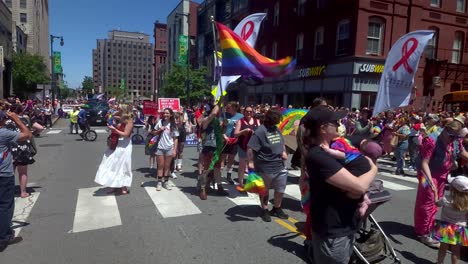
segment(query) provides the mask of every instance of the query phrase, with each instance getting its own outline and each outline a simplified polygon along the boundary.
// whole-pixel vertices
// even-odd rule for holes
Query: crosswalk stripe
[[[105,228],[122,225],[120,214],[115,196],[106,194],[106,190],[101,187],[94,187],[90,188],[78,189],[78,196],[72,232],[75,233]]]
[[[299,177],[300,175],[300,170],[289,170],[288,173],[295,176]]]
[[[62,130],[51,130],[46,133],[47,134],[58,134],[62,132]]]
[[[106,129],[96,129],[95,132],[98,133],[108,133]]]
[[[163,218],[177,217],[189,215],[201,214],[201,212],[197,206],[178,188],[171,182],[169,183],[173,185],[172,190],[167,190],[163,188],[161,191],[156,191],[156,188],[153,186],[148,186],[144,187],[150,197]]]
[[[27,225],[27,220],[30,214],[33,207],[37,201],[38,198],[40,194],[39,192],[34,192],[27,198],[15,198],[15,206],[13,220],[13,227],[12,227],[15,231],[15,235],[19,234],[23,226]]]
[[[404,185],[399,184],[384,180],[380,179],[381,180],[382,180],[384,188],[396,191],[404,191],[409,190],[413,190],[416,188],[406,186]]]
[[[412,177],[408,176],[408,177],[399,176],[386,172],[379,172],[378,175],[384,176],[390,178],[396,179],[409,182],[418,184],[419,183],[417,178]]]
[[[301,200],[301,194],[299,186],[296,184],[290,184],[286,186],[285,190],[285,194],[286,194],[298,200]]]

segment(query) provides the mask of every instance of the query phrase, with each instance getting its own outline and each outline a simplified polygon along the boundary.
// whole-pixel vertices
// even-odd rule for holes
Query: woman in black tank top
[[[244,117],[238,121],[237,121],[234,132],[234,136],[238,138],[238,142],[239,150],[238,148],[239,160],[238,175],[239,185],[243,188],[244,182],[244,173],[246,168],[247,162],[247,145],[253,133],[257,128],[260,124],[259,120],[253,117],[253,108],[249,106],[244,109]]]

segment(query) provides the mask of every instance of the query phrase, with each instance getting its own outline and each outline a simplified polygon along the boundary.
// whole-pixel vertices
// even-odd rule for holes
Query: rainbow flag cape
[[[246,76],[253,76],[261,78],[268,77],[277,77],[288,74],[293,70],[296,64],[296,61],[290,57],[288,57],[278,60],[274,60],[266,57],[260,54],[240,37],[230,29],[221,23],[216,23],[218,29],[222,52],[222,75],[225,76],[239,75]]]
[[[309,110],[303,109],[286,109],[282,111],[282,118],[279,125],[278,126],[279,129],[283,135],[290,135],[292,131],[293,131],[298,127],[300,119],[304,116],[305,116],[308,111]]]
[[[252,193],[256,193],[260,195],[264,195],[267,191],[263,180],[260,176],[250,169],[246,180],[246,183],[243,188],[239,186],[236,187],[237,190],[242,192],[244,191]]]

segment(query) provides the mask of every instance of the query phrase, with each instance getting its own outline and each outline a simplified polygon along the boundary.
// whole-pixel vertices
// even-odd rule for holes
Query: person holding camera
[[[0,149],[2,162],[0,164],[0,252],[4,251],[9,245],[23,241],[21,237],[16,237],[11,227],[14,210],[14,193],[15,185],[13,165],[13,156],[10,151],[9,144],[21,141],[25,141],[32,138],[32,133],[14,112],[10,112],[6,113],[0,110]],[[8,119],[12,120],[17,126],[19,128],[19,132],[10,130],[5,127],[5,123]]]

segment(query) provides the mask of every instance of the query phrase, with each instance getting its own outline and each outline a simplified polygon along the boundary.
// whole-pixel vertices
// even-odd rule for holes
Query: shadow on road
[[[379,222],[379,224],[382,228],[387,236],[395,243],[401,245],[402,243],[396,239],[395,239],[393,235],[401,235],[414,240],[418,240],[417,239],[414,232],[414,227],[412,226],[401,223],[390,221],[381,221],[383,222]]]
[[[307,259],[305,250],[303,245],[291,240],[296,238],[300,235],[296,233],[292,233],[288,232],[288,233],[281,234],[273,236],[269,239],[268,238],[267,242],[276,247],[283,249],[283,250],[296,256],[302,260],[306,263],[309,263]]]
[[[412,263],[425,264],[430,264],[435,263],[434,260],[429,260],[422,258],[419,257],[414,254],[414,253],[406,251],[397,251],[401,256],[408,260]]]
[[[251,218],[257,218],[260,216],[261,210],[260,212],[260,207],[256,205],[248,205],[246,206],[236,206],[228,209],[225,213],[226,216],[227,214],[227,219],[233,222],[244,221],[254,221],[256,220]]]
[[[30,194],[35,193],[36,191],[36,189],[40,189],[43,187],[37,186],[30,186],[26,187],[26,192]],[[15,197],[19,197],[21,193],[19,185],[15,185]]]
[[[281,202],[281,206],[283,209],[287,209],[293,211],[302,212],[302,209],[300,201],[287,197],[283,197],[282,204]],[[274,199],[270,199],[270,203],[274,204]]]
[[[142,168],[140,168],[136,169],[136,171],[144,174],[143,176],[147,178],[153,177],[154,179],[156,176],[156,170],[154,167],[153,169],[146,167]]]

